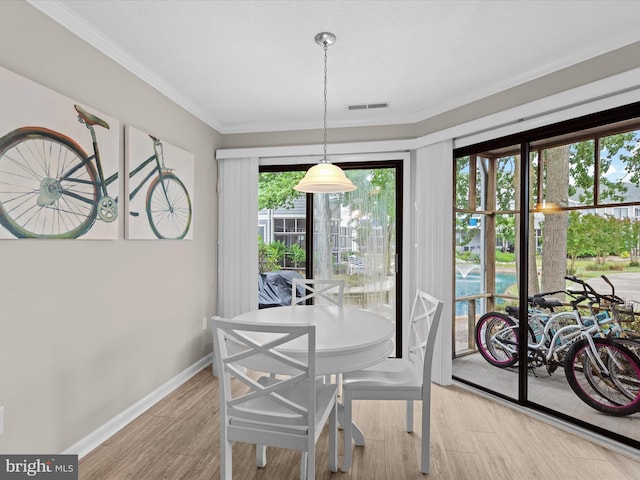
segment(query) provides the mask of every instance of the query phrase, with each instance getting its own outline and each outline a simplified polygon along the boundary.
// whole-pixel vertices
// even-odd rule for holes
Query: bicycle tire
[[[592,338],[597,355],[611,373],[606,376],[591,359],[588,354],[590,347],[589,342],[585,339],[575,342],[567,353],[565,360],[565,375],[570,386],[579,398],[588,405],[597,410],[615,416],[623,416],[632,414],[640,411],[640,361],[637,356],[626,347],[615,340],[602,338]]]
[[[616,342],[622,345],[628,349],[640,360],[640,339],[638,338],[614,337],[610,337]]]
[[[602,382],[603,379],[594,374],[597,369],[582,369],[588,384],[603,398],[615,405],[624,405],[624,403],[633,401],[638,394],[638,380],[629,382],[629,377],[624,375],[620,377],[617,375],[613,375],[608,382]],[[613,339],[617,344],[621,344],[627,348],[637,357],[636,347],[628,344],[628,343],[619,339]],[[607,369],[612,370],[618,366],[612,361],[612,357],[608,355],[608,360]]]
[[[180,179],[171,173],[164,173],[153,179],[147,192],[146,208],[149,225],[158,239],[183,239],[189,231],[192,217],[192,207],[188,191]]]
[[[496,367],[503,368],[514,366],[518,361],[517,347],[518,337],[518,328],[515,322],[508,315],[498,312],[488,312],[481,317],[476,325],[475,332],[475,339],[478,350],[485,360]]]
[[[86,233],[95,222],[98,193],[95,168],[87,159],[86,153],[70,138],[52,130],[36,127],[24,127],[11,132],[0,139],[0,224],[18,238],[76,238]],[[70,172],[74,172],[65,177],[60,176],[65,172]]]

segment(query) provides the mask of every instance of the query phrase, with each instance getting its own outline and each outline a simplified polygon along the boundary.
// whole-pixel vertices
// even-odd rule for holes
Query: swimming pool
[[[456,297],[468,296],[482,293],[481,284],[481,277],[479,273],[471,272],[464,276],[456,271],[455,283],[456,289],[455,293]],[[504,294],[510,286],[516,283],[516,274],[509,272],[496,272],[496,293]],[[456,315],[465,315],[468,311],[468,301],[456,302]],[[480,298],[476,302],[476,308],[479,313],[480,306]],[[504,299],[497,299],[495,303],[499,304],[504,303]]]

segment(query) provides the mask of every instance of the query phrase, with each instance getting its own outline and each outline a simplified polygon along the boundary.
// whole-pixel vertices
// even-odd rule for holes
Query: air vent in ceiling
[[[383,102],[385,103],[379,103],[361,104],[347,105],[347,109],[351,111],[352,110],[363,110],[370,109],[389,108],[389,103],[387,102]]]

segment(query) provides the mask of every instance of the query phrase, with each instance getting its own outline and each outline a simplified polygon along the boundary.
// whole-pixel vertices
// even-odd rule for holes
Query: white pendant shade
[[[342,169],[328,162],[321,162],[308,170],[305,176],[293,189],[303,192],[312,193],[347,192],[356,190],[357,187],[348,179]]]
[[[333,33],[327,32],[321,32],[315,36],[315,41],[324,48],[324,122],[323,126],[324,134],[324,156],[318,164],[310,168],[303,179],[293,188],[297,191],[309,193],[336,193],[353,191],[357,188],[346,176],[342,169],[337,166],[330,163],[327,158],[327,47],[335,42],[336,37]]]

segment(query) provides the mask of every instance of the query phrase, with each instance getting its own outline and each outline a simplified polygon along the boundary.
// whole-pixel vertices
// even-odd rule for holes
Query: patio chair
[[[214,358],[219,376],[221,457],[220,471],[222,480],[232,480],[232,442],[236,441],[256,444],[256,462],[259,467],[266,466],[265,445],[301,451],[301,480],[315,480],[315,445],[325,424],[329,421],[329,448],[328,469],[333,472],[337,471],[337,419],[336,386],[315,381],[315,326],[245,323],[214,317],[211,323],[214,341]],[[296,360],[278,350],[279,346],[296,339],[305,337],[308,348],[307,362]],[[289,375],[284,378],[261,376],[256,380],[247,366],[257,369],[256,365],[287,371]],[[244,390],[231,385],[231,375],[244,385]],[[264,342],[257,343],[252,339],[257,335],[267,335]],[[228,352],[232,342],[232,353]]]
[[[315,279],[293,278],[292,285],[292,292],[291,305],[296,305],[305,304],[307,299],[313,298],[315,302],[320,302],[339,306],[343,306],[344,290],[344,280],[324,279]],[[298,290],[299,285],[303,293]]]
[[[413,432],[413,400],[422,400],[422,425],[421,470],[424,474],[429,472],[430,414],[431,374],[433,351],[443,303],[418,289],[414,300],[407,329],[409,345],[407,359],[390,358],[367,369],[344,373],[342,382],[344,411],[344,421],[343,425],[345,444],[342,471],[347,473],[352,461],[352,400],[406,400],[406,432]]]

